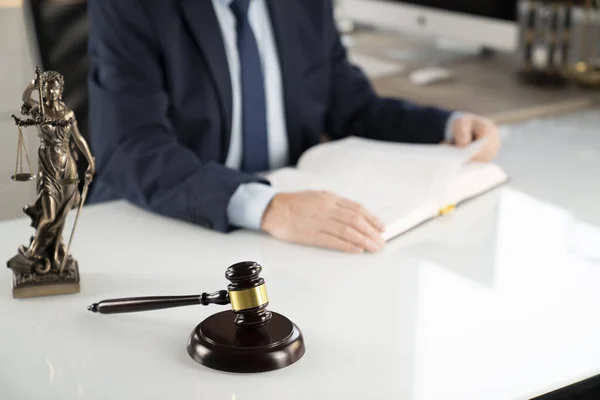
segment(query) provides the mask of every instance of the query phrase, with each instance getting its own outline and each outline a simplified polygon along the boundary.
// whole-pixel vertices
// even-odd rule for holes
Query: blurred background
[[[32,72],[34,68],[28,46],[28,40],[20,1],[11,1],[1,0],[0,6],[0,139],[0,219],[22,216],[21,207],[32,200],[35,196],[35,188],[33,184],[18,184],[9,179],[15,169],[17,141],[17,130],[10,116],[11,113],[18,114],[21,106],[21,95],[28,81],[33,77]],[[25,136],[27,147],[32,157],[35,152],[37,139],[32,131]]]
[[[365,71],[380,94],[409,99],[416,102],[482,114],[501,124],[508,124],[590,108],[597,103],[600,84],[600,0],[540,1],[516,0],[335,0],[336,19],[351,60]],[[21,208],[35,197],[34,183],[15,183],[10,178],[15,168],[17,148],[17,130],[9,116],[20,109],[22,92],[34,75],[35,66],[59,71],[65,78],[64,100],[75,112],[83,134],[87,137],[87,4],[85,0],[0,0],[0,157],[0,219],[22,217]],[[36,171],[37,138],[32,127],[24,135],[32,167]]]

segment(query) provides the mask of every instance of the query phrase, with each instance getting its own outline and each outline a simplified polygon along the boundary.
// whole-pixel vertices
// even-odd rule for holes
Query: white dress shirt
[[[287,166],[289,154],[281,73],[276,44],[268,10],[265,0],[251,0],[248,12],[249,22],[255,36],[262,63],[265,86],[267,117],[269,166],[271,170]],[[225,165],[230,168],[239,169],[242,162],[242,117],[240,61],[237,45],[236,18],[230,8],[231,0],[211,0],[220,26],[230,73],[233,102],[231,140]],[[277,191],[269,186],[257,183],[242,184],[230,199],[227,212],[230,224],[243,228],[260,229],[262,217],[265,209]]]

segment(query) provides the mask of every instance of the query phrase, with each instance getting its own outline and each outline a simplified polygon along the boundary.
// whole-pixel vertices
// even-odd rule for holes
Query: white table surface
[[[510,184],[461,207],[456,213],[426,225],[390,243],[381,254],[355,256],[287,244],[259,234],[240,231],[228,236],[150,214],[122,202],[84,208],[71,252],[79,261],[82,280],[80,295],[20,300],[11,299],[10,271],[5,267],[0,288],[0,400],[130,399],[311,399],[315,398],[439,400],[526,399],[600,373],[600,245],[600,112],[594,111],[511,127],[498,161],[513,178]],[[209,315],[227,307],[188,307],[143,313],[112,315],[91,314],[85,307],[98,300],[123,296],[189,294],[225,289],[224,271],[229,265],[242,260],[255,260],[263,265],[272,309],[289,317],[301,328],[306,340],[306,354],[299,362],[285,369],[267,373],[243,375],[218,372],[195,363],[186,353],[186,342],[193,328]],[[0,259],[8,260],[32,232],[27,219],[0,223]]]

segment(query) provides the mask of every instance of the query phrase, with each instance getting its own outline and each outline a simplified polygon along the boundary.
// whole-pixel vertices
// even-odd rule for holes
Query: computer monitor
[[[517,0],[359,0],[337,0],[337,5],[345,16],[358,23],[367,24],[387,29],[410,33],[414,33],[459,41],[469,44],[500,51],[515,51],[518,47]]]

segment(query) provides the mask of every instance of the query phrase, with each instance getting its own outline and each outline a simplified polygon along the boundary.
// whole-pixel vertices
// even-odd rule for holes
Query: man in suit
[[[334,139],[353,135],[386,141],[433,143],[448,141],[462,147],[478,137],[489,136],[488,147],[477,157],[486,160],[494,156],[499,146],[497,126],[482,117],[415,105],[405,101],[377,97],[363,73],[349,63],[334,22],[331,0],[89,0],[91,72],[89,82],[91,139],[96,156],[98,175],[91,202],[122,198],[154,212],[224,232],[239,228],[262,230],[282,240],[353,252],[376,251],[382,248],[381,223],[367,209],[334,194],[310,192],[280,193],[256,173],[294,164],[305,150],[318,143],[323,133]]]

